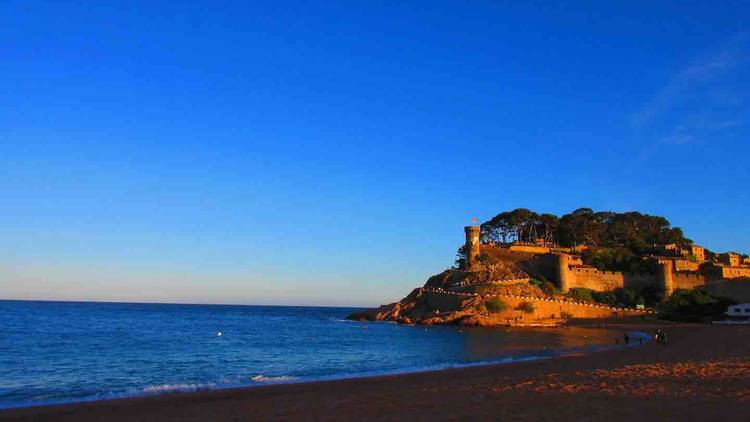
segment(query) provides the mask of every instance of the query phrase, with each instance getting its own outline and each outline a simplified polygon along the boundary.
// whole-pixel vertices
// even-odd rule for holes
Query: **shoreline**
[[[274,386],[320,383],[407,375],[428,373],[479,367],[488,367],[517,364],[526,362],[562,358],[568,356],[581,356],[606,351],[644,346],[647,342],[639,344],[632,343],[628,346],[608,343],[594,343],[586,346],[555,349],[544,348],[521,354],[508,355],[497,359],[466,362],[450,362],[421,366],[402,367],[398,369],[352,373],[345,373],[315,377],[271,376],[258,375],[249,379],[253,382],[225,384],[224,385],[211,382],[196,384],[164,384],[144,387],[132,392],[125,392],[86,398],[43,402],[5,407],[0,406],[0,418],[4,411],[70,406],[103,402],[114,402],[123,400],[156,398],[157,397],[237,390],[252,390]],[[488,327],[481,327],[480,329],[500,329],[556,331],[572,327],[587,329],[603,329],[595,324],[585,323],[581,325],[571,323],[569,327],[562,325],[515,325]],[[369,324],[397,324],[390,321],[373,321]],[[650,335],[640,330],[629,330],[631,334]],[[267,379],[269,381],[254,381],[258,377]],[[161,387],[173,387],[167,389]]]
[[[637,347],[625,347],[516,362],[486,364],[426,371],[328,380],[240,387],[18,408],[0,410],[1,420],[169,420],[294,419],[376,419],[424,418],[492,417],[494,411],[509,416],[542,417],[549,404],[538,405],[538,399],[564,402],[573,410],[585,411],[607,417],[644,417],[643,411],[648,410],[665,415],[683,414],[690,419],[698,414],[683,409],[691,406],[672,406],[677,398],[711,410],[712,419],[718,415],[738,416],[738,401],[750,407],[750,328],[641,322],[596,322],[609,328],[637,331],[662,327],[670,333],[670,343],[663,345],[651,342]],[[725,388],[736,388],[724,395],[701,395],[701,385],[712,385],[712,375],[700,371],[681,377],[676,384],[670,377],[674,372],[664,371],[664,365],[711,367],[716,359],[730,362],[743,376]],[[607,378],[606,387],[591,386],[590,379],[605,376],[608,371],[632,371],[633,367],[646,374],[657,374],[646,382],[637,372],[630,378]],[[575,419],[575,413],[558,415],[562,419]],[[638,391],[656,391],[643,398]],[[435,408],[442,408],[443,412],[430,414]],[[573,395],[566,391],[571,388],[578,393]],[[633,398],[639,400],[637,407],[632,404]],[[596,326],[582,321],[579,325]],[[719,377],[731,376],[721,371]]]

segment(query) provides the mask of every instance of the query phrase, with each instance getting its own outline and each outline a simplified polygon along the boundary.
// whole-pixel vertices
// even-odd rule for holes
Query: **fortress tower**
[[[560,291],[564,293],[568,292],[570,284],[571,278],[575,276],[570,272],[570,256],[566,254],[556,254],[557,260],[557,273],[559,284]]]
[[[466,270],[471,271],[475,270],[480,252],[480,226],[464,226],[466,238],[465,244],[466,262]]]
[[[668,260],[658,262],[658,279],[664,291],[664,298],[666,299],[670,297],[674,289],[673,278],[673,269],[674,265],[672,260]]]

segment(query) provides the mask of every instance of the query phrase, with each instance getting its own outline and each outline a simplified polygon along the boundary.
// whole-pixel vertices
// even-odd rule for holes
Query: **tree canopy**
[[[679,227],[672,227],[669,221],[664,217],[645,214],[636,211],[621,213],[609,211],[595,211],[590,208],[581,208],[560,217],[552,214],[540,214],[524,208],[519,208],[514,210],[502,212],[491,219],[481,224],[481,236],[483,242],[494,242],[505,243],[514,242],[545,243],[568,247],[585,245],[596,248],[625,248],[638,253],[656,244],[676,243],[685,245],[693,242],[687,238]]]

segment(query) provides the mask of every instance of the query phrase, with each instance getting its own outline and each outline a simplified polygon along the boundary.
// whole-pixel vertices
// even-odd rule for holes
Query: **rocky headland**
[[[421,324],[425,325],[448,324],[479,326],[518,325],[557,325],[570,316],[564,311],[550,311],[546,305],[553,303],[571,306],[577,304],[565,298],[551,294],[532,284],[528,275],[511,262],[497,262],[473,271],[450,269],[429,278],[423,286],[415,289],[400,301],[349,315],[349,319],[361,321],[389,321],[407,324]]]
[[[350,320],[391,321],[408,324],[515,325],[558,325],[574,318],[608,318],[660,312],[662,317],[680,321],[699,321],[723,316],[728,304],[750,301],[750,256],[733,252],[716,253],[687,239],[679,227],[673,227],[666,218],[633,212],[618,213],[581,208],[559,218],[551,214],[538,214],[525,208],[503,212],[482,224],[464,227],[465,243],[458,250],[455,266],[430,278],[400,301],[350,315]]]

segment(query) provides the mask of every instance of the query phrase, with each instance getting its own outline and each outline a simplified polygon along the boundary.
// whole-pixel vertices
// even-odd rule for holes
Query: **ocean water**
[[[362,323],[343,320],[354,308],[194,305],[59,302],[0,301],[0,407],[4,408],[175,392],[340,378],[416,371],[477,364],[541,358],[574,351],[611,347],[622,334],[601,329],[509,330],[505,329],[405,326],[388,323]]]

